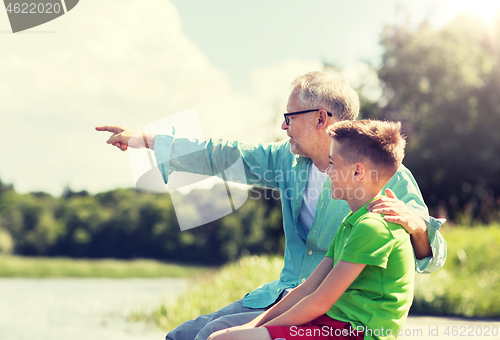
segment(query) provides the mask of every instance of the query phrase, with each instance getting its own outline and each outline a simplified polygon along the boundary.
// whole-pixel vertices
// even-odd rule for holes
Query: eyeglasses
[[[294,112],[288,113],[284,113],[284,118],[287,125],[290,125],[290,120],[289,116],[306,113],[315,111],[319,111],[321,109],[314,109],[310,110],[307,110]],[[328,115],[328,116],[332,117],[332,113],[326,111]]]

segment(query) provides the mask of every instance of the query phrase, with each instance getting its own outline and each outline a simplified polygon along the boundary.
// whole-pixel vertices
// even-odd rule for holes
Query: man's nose
[[[284,130],[288,130],[289,126],[286,122],[286,120],[283,120],[283,122],[281,126],[281,129]]]

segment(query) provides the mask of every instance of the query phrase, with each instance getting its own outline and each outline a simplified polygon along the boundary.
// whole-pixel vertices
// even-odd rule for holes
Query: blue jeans
[[[166,335],[166,340],[205,340],[214,332],[223,329],[244,324],[252,320],[267,309],[257,309],[245,307],[242,306],[242,299],[240,299],[212,313],[206,315],[202,315],[192,320],[187,321],[181,324]]]

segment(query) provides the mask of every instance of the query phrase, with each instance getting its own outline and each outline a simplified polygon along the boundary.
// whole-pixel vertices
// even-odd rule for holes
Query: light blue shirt
[[[306,234],[300,222],[299,215],[307,180],[308,170],[312,163],[311,159],[291,154],[289,141],[275,143],[252,145],[235,142],[224,142],[219,140],[197,141],[182,138],[178,139],[171,135],[158,135],[155,140],[154,149],[157,162],[166,184],[171,171],[179,171],[211,175],[216,175],[229,167],[241,156],[244,166],[247,184],[255,186],[279,190],[281,197],[283,224],[286,240],[283,268],[279,279],[268,283],[247,294],[243,301],[243,306],[253,308],[265,308],[274,303],[285,289],[295,287],[307,279],[324,257],[339,226],[351,210],[345,201],[331,199],[330,180],[326,181],[321,192],[310,232]],[[394,191],[397,197],[426,221],[433,257],[415,260],[415,270],[420,273],[430,273],[443,266],[446,259],[446,244],[439,231],[443,221],[430,217],[416,182],[409,170],[402,165],[386,186]],[[238,178],[227,178],[227,180],[241,181],[241,176]],[[189,150],[199,150],[193,153]]]

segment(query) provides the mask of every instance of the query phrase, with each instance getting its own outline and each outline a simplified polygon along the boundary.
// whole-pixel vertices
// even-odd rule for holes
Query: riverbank
[[[0,255],[0,277],[49,278],[189,278],[207,274],[214,269],[206,267],[160,262],[152,260],[133,260],[129,261],[109,259],[99,260],[60,258],[26,257]]]

